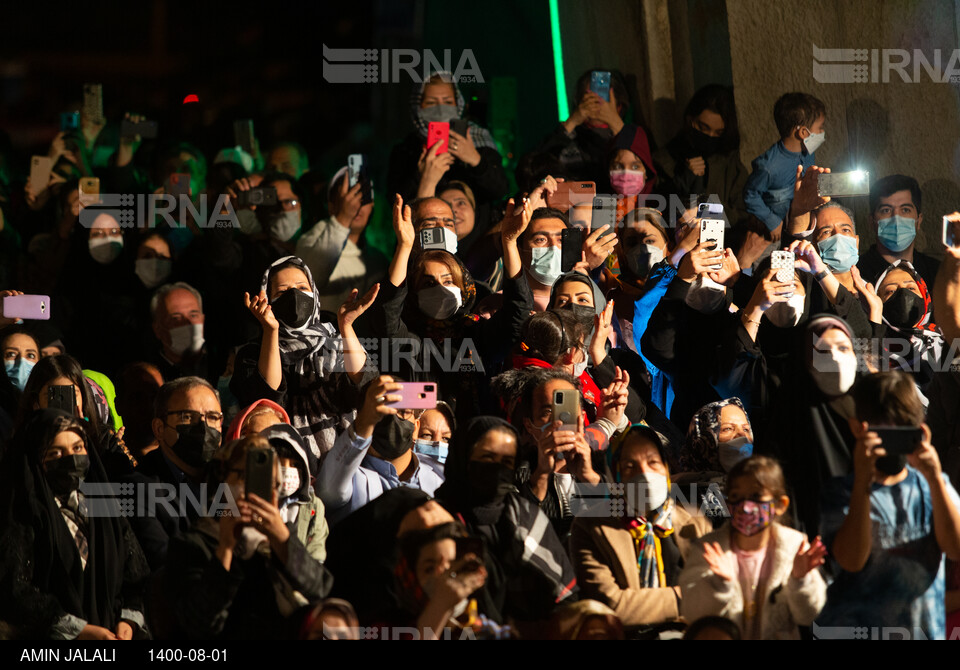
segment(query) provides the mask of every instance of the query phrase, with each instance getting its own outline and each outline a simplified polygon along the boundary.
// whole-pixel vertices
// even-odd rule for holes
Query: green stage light
[[[569,116],[569,112],[565,81],[558,9],[558,0],[548,0],[549,5],[555,77],[559,120],[564,123]]]

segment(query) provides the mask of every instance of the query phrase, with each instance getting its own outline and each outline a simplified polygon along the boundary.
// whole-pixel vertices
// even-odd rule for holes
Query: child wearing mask
[[[738,462],[728,475],[727,501],[731,514],[730,523],[702,538],[702,551],[693,550],[679,580],[684,596],[681,602],[681,612],[689,621],[710,615],[720,615],[741,624],[743,639],[799,639],[798,626],[810,625],[826,603],[826,585],[817,568],[823,564],[826,550],[818,537],[810,545],[804,534],[781,525],[778,520],[786,511],[790,503],[781,467],[775,460],[760,455]]]
[[[747,212],[763,223],[774,241],[779,240],[783,221],[787,216],[793,196],[798,164],[802,165],[804,172],[815,163],[815,152],[824,142],[825,104],[812,95],[798,92],[783,94],[774,105],[774,119],[781,138],[764,153],[757,157],[752,164],[752,172],[746,183],[743,198]]]

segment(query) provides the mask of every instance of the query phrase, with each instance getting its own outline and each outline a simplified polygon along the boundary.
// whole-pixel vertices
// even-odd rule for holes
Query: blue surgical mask
[[[729,441],[718,444],[718,458],[721,466],[725,472],[729,472],[736,463],[753,455],[754,445],[745,437],[739,437]]]
[[[530,274],[539,282],[547,286],[552,286],[559,277],[561,273],[561,248],[554,246],[548,247],[536,247],[531,249]]]
[[[811,133],[808,137],[803,140],[805,150],[808,154],[812,154],[822,145],[825,140],[825,131],[815,134]]]
[[[6,373],[12,384],[23,393],[28,379],[34,367],[35,363],[22,358],[11,360],[6,360],[4,364]]]
[[[895,215],[878,221],[878,239],[883,246],[894,252],[901,252],[907,249],[913,242],[916,236],[916,219]]]
[[[445,463],[448,454],[449,446],[448,442],[444,441],[430,441],[417,439],[414,443],[414,449],[415,453],[433,458],[441,463]]]
[[[822,259],[833,273],[844,273],[849,271],[857,262],[859,258],[856,238],[836,234],[831,237],[818,243],[817,245]]]

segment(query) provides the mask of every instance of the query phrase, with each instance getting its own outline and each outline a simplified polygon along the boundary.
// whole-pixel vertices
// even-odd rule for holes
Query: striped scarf
[[[655,588],[667,586],[663,563],[662,550],[662,540],[673,533],[672,517],[673,501],[669,497],[666,502],[648,518],[639,517],[626,520],[626,526],[634,541],[637,557],[637,564],[642,588]]]

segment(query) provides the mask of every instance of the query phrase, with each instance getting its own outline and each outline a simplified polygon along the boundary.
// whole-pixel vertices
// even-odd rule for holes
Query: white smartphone
[[[792,283],[795,276],[795,256],[794,252],[780,250],[771,252],[771,268],[776,270],[776,280],[783,283]]]
[[[848,171],[850,172],[832,173],[823,173],[818,175],[818,192],[819,196],[840,197],[845,197],[869,195],[869,172],[860,170]]]
[[[724,247],[724,221],[720,219],[710,219],[706,218],[700,220],[700,243],[707,241],[716,241],[716,250],[723,252]],[[711,267],[716,270],[722,269],[722,263]]]
[[[960,247],[960,221],[951,221],[949,218],[950,215],[943,215],[943,235],[942,239],[945,246],[952,247]]]

